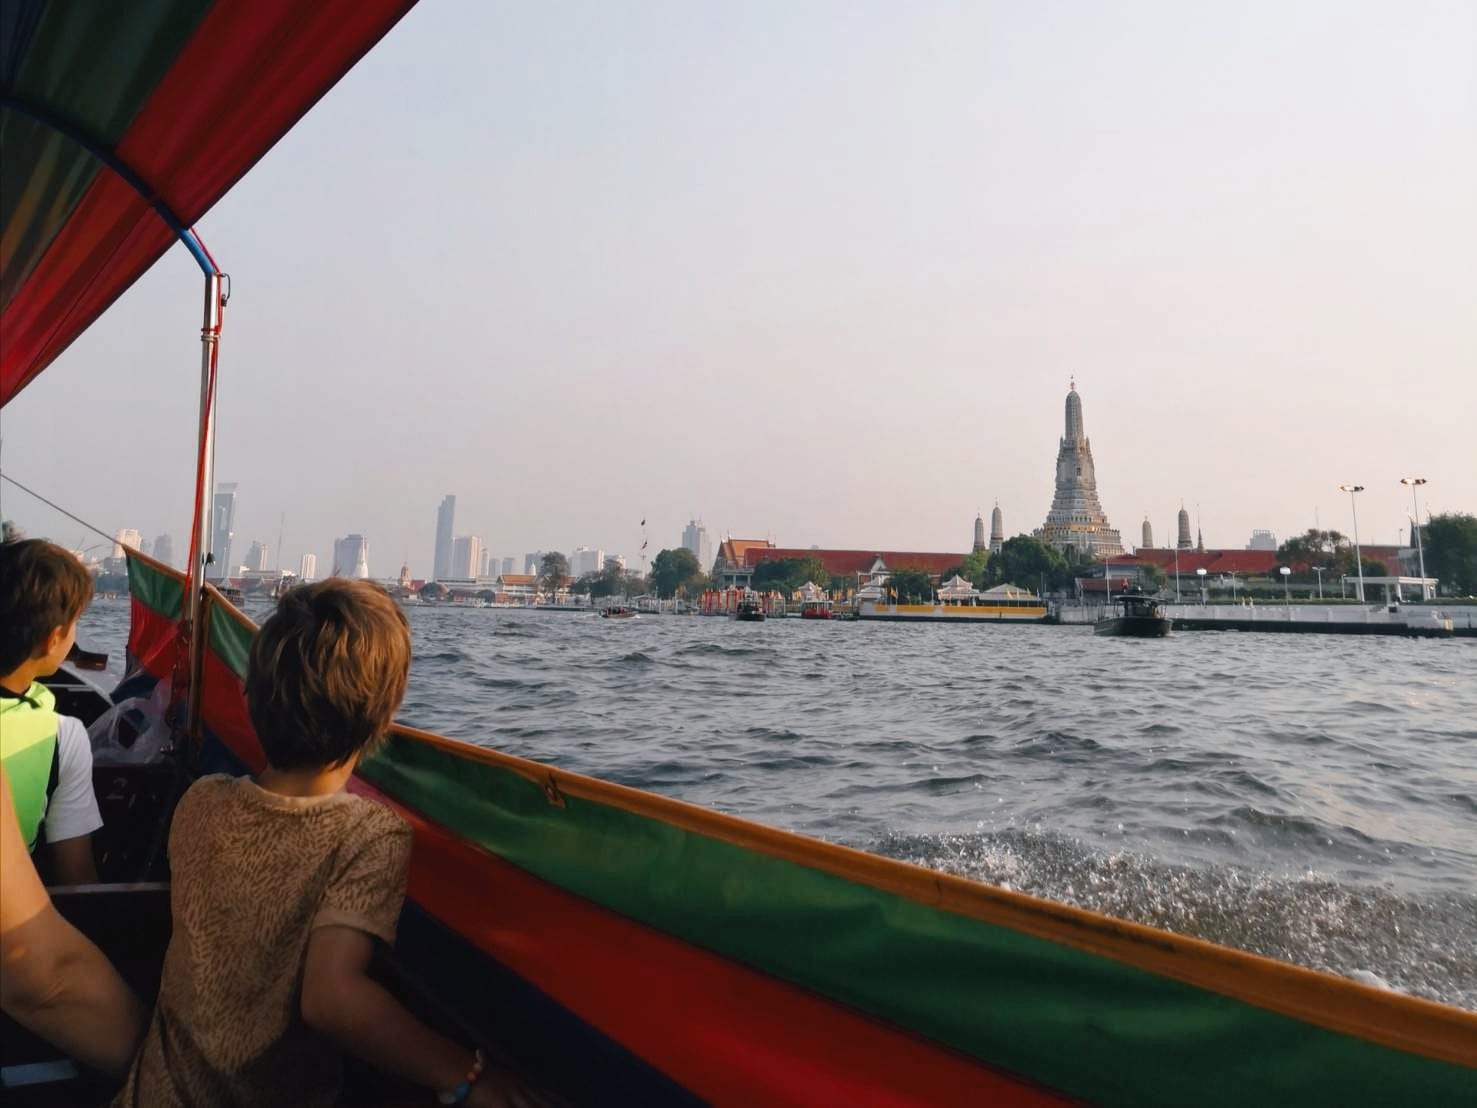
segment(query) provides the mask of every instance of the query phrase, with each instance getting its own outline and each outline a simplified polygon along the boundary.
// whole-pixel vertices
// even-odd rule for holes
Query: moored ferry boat
[[[982,623],[1027,623],[1045,621],[1048,610],[1045,601],[1028,591],[1006,583],[984,591],[975,589],[956,577],[939,589],[934,604],[900,603],[885,596],[880,588],[860,593],[856,606],[856,618],[863,620],[911,622]]]

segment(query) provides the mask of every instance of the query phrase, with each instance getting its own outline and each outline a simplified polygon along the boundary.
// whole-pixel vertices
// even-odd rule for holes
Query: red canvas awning
[[[14,0],[0,7],[0,337],[0,405],[5,404],[41,372],[277,142],[411,7],[415,0],[136,0],[125,3],[77,3],[73,0]]]

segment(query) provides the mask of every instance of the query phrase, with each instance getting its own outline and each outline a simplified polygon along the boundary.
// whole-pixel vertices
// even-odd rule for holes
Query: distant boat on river
[[[1141,593],[1125,593],[1111,599],[1116,613],[1098,619],[1094,625],[1095,634],[1128,637],[1164,637],[1169,635],[1174,622],[1166,616],[1164,605],[1156,597]]]

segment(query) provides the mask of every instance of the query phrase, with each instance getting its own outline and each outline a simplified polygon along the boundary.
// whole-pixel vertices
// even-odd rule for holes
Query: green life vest
[[[0,758],[10,785],[20,827],[29,849],[34,847],[47,809],[57,746],[58,720],[53,693],[39,682],[33,682],[23,697],[0,697]]]

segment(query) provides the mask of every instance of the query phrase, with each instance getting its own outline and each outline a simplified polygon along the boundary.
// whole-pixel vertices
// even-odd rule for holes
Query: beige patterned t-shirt
[[[144,1044],[115,1106],[220,1105],[329,1105],[335,1101],[341,1080],[341,1056],[328,1040],[307,1027],[300,1014],[301,980],[309,935],[317,927],[342,924],[392,942],[403,895],[412,832],[403,820],[384,806],[344,793],[315,798],[288,798],[262,789],[249,779],[215,776],[199,779],[179,802],[170,833],[172,936],[165,959],[160,996]]]

